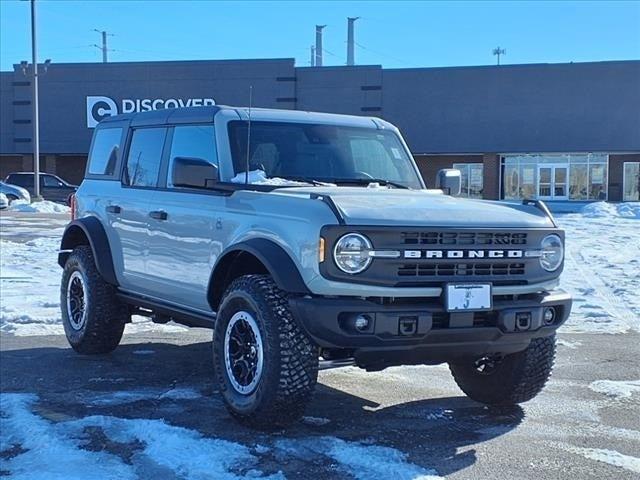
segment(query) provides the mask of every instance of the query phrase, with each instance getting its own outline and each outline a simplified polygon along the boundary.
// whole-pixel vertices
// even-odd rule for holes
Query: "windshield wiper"
[[[403,189],[409,189],[411,188],[403,184],[391,181],[385,179],[367,178],[354,178],[352,179],[331,179],[332,183],[340,184],[341,183],[345,184],[368,185],[375,183],[382,185],[387,185],[392,186],[396,188]]]
[[[328,183],[323,181],[317,180],[311,178],[294,176],[289,176],[277,175],[276,178],[281,178],[287,180],[299,182],[307,183],[311,184],[315,186],[326,186],[330,184]],[[271,178],[273,177],[268,177]]]

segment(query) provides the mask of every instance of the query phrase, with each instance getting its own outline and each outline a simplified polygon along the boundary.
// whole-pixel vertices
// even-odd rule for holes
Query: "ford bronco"
[[[300,417],[315,387],[319,368],[350,365],[373,371],[396,365],[448,363],[456,383],[472,399],[489,405],[513,405],[538,395],[550,375],[555,355],[555,331],[570,315],[571,297],[557,288],[564,261],[564,235],[543,203],[534,201],[512,204],[459,198],[461,176],[457,170],[441,170],[432,189],[427,189],[408,148],[396,127],[381,119],[305,112],[211,106],[125,114],[105,119],[95,128],[85,177],[73,200],[73,217],[64,234],[60,249],[62,318],[69,343],[80,354],[102,354],[115,350],[132,315],[145,315],[160,323],[172,321],[213,330],[214,375],[229,412],[244,423],[261,428],[287,425]]]

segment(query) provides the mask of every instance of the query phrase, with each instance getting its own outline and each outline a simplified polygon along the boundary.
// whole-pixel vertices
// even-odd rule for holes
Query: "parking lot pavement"
[[[251,468],[265,474],[280,472],[288,478],[337,478],[357,471],[382,475],[387,467],[397,469],[398,478],[413,478],[412,472],[425,472],[456,479],[564,479],[571,478],[626,479],[639,478],[640,426],[640,394],[638,349],[639,335],[563,335],[558,350],[558,362],[551,382],[539,397],[521,407],[491,409],[464,398],[444,366],[393,368],[370,374],[352,367],[321,373],[317,393],[302,422],[285,431],[267,434],[240,427],[227,413],[213,385],[209,331],[196,329],[183,333],[149,333],[125,335],[124,343],[113,354],[93,357],[74,354],[62,336],[1,336],[0,371],[3,404],[16,392],[36,394],[30,413],[49,424],[64,425],[93,418],[150,419],[196,434],[204,455],[215,453],[217,447],[203,444],[208,439],[218,439],[248,450],[252,456]],[[147,439],[142,432],[132,442],[110,440],[108,427],[97,421],[83,430],[81,449],[108,453],[125,463],[133,462],[142,478],[150,477],[161,462],[134,460]],[[361,458],[360,463],[331,454],[337,446]],[[6,460],[29,446],[12,445],[0,454]],[[179,442],[167,456],[190,455]],[[402,465],[388,464],[395,457],[404,459]],[[246,474],[241,467],[228,467],[231,472]],[[356,475],[356,478],[384,478],[379,476]]]

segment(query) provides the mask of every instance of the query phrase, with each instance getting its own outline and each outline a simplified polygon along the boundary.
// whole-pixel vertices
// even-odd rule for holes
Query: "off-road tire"
[[[300,327],[289,309],[287,294],[278,288],[269,275],[246,275],[234,280],[225,292],[219,309],[213,334],[213,350],[216,379],[226,406],[231,415],[244,424],[254,428],[270,430],[288,426],[299,419],[311,397],[317,381],[319,357],[318,349]],[[224,350],[225,346],[224,340],[227,327],[234,314],[244,310],[252,315],[259,329],[263,348],[263,364],[261,376],[254,391],[248,394],[241,394],[233,387],[225,366]]]
[[[551,374],[555,357],[555,335],[547,337],[533,339],[527,349],[504,357],[491,372],[481,373],[476,369],[474,362],[450,364],[450,369],[454,379],[461,390],[470,398],[481,403],[492,405],[513,405],[528,401],[536,396],[543,388]]]
[[[82,354],[104,354],[113,351],[118,345],[122,337],[125,325],[131,318],[127,306],[117,299],[114,286],[104,281],[97,269],[91,248],[84,245],[75,248],[66,261],[63,272],[61,284],[61,310],[64,329],[68,342],[75,351]],[[72,327],[67,308],[67,289],[70,278],[77,270],[83,277],[85,289],[86,303],[86,319],[83,326],[79,330]]]

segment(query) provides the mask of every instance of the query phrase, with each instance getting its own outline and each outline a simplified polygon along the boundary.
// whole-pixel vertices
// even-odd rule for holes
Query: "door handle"
[[[108,205],[105,210],[109,213],[119,214],[121,211],[122,210],[120,206],[116,205]]]
[[[149,216],[157,220],[166,220],[168,216],[167,212],[160,210],[158,211],[153,211],[149,212]]]

